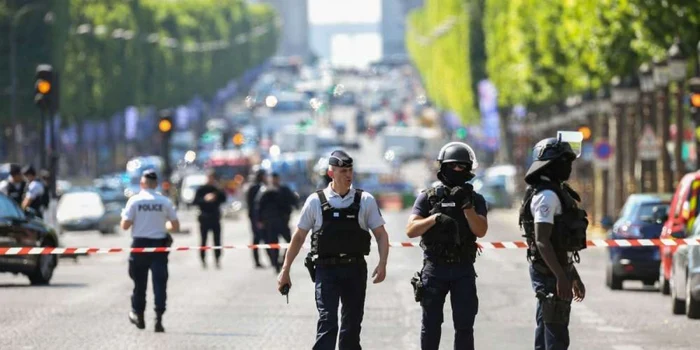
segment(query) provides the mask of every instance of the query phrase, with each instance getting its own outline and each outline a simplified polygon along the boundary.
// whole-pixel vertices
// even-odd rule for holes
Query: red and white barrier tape
[[[288,249],[289,243],[281,243],[279,244],[235,245],[215,246],[197,246],[134,248],[87,248],[71,247],[67,248],[41,247],[0,247],[0,255],[76,255],[122,253],[126,252],[133,253],[150,253],[184,251],[239,249]],[[640,247],[663,246],[700,245],[700,239],[601,239],[587,241],[587,247]],[[525,241],[511,241],[509,242],[478,242],[479,246],[483,249],[519,249],[528,248]],[[419,242],[390,242],[390,247],[419,247]],[[303,247],[308,249],[309,245]]]

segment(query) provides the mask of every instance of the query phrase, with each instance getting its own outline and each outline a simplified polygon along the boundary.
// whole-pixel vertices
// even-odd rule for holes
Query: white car
[[[202,186],[206,184],[207,180],[207,176],[204,174],[189,174],[191,175],[186,175],[183,179],[180,192],[180,202],[186,205],[188,208],[193,205],[193,203],[197,189]]]

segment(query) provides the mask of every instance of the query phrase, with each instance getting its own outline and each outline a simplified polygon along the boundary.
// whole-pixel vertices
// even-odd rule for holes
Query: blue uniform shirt
[[[172,221],[177,220],[177,215],[174,207],[170,199],[158,193],[154,190],[143,190],[129,199],[122,213],[122,219],[132,221],[132,238],[165,239],[167,232],[165,226],[167,221]]]

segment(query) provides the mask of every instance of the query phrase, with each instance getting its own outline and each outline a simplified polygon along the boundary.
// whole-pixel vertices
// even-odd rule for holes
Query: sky
[[[381,21],[381,0],[308,0],[308,15],[311,26],[321,24],[346,23],[377,23]],[[368,33],[356,35],[335,35],[331,41],[331,63],[340,66],[366,67],[368,63],[381,58],[381,37],[379,33]]]
[[[334,23],[350,22],[351,23],[375,23],[381,21],[381,0],[308,0],[308,8],[309,20],[311,24]]]

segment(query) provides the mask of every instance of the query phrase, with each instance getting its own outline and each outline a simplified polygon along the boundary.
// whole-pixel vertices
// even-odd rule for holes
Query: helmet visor
[[[557,131],[557,138],[560,142],[564,142],[568,143],[573,151],[576,155],[576,158],[579,158],[581,154],[583,137],[583,133],[576,131]]]

